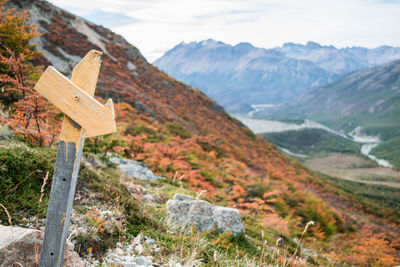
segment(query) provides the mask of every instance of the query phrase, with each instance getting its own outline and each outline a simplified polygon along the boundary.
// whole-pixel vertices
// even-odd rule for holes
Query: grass
[[[201,264],[205,266],[225,265],[234,266],[257,266],[275,263],[290,265],[296,264],[297,259],[293,259],[289,262],[291,256],[296,250],[296,244],[285,234],[263,225],[255,218],[244,214],[243,223],[246,229],[246,234],[233,235],[216,230],[200,233],[192,229],[182,232],[177,230],[175,226],[168,224],[166,218],[165,202],[178,192],[194,196],[194,192],[178,179],[171,179],[152,182],[140,181],[130,181],[133,188],[145,188],[148,193],[154,194],[159,201],[156,205],[149,205],[136,197],[128,186],[112,164],[108,164],[107,157],[86,153],[85,158],[92,158],[89,162],[97,162],[97,165],[92,165],[84,159],[80,169],[74,208],[74,215],[70,228],[73,232],[71,237],[79,254],[85,258],[95,258],[101,261],[107,251],[118,243],[129,244],[139,233],[156,240],[161,250],[153,256],[155,262],[166,264],[171,261],[189,264]],[[39,218],[45,218],[55,156],[55,149],[30,148],[18,141],[14,143],[7,141],[7,148],[3,142],[0,147],[0,162],[1,186],[0,203],[8,208],[9,216],[4,212],[0,213],[0,224],[7,225],[12,217],[12,224],[23,226],[27,217],[32,224]],[[282,247],[273,248],[277,239],[284,241]],[[255,187],[251,189],[255,196],[260,195],[260,188]],[[202,173],[208,177],[212,177],[211,173]],[[73,221],[79,221],[78,226]]]
[[[385,219],[389,219],[397,223],[400,223],[400,189],[381,185],[373,185],[330,177],[325,175],[321,175],[323,180],[333,186],[334,186],[336,193],[348,198],[353,203],[359,203],[361,208],[368,214],[372,214]]]
[[[397,180],[392,177],[388,176],[374,175],[368,174],[370,175],[360,175],[356,178],[359,180],[366,181],[377,181],[392,182],[396,182]]]
[[[50,178],[46,186],[42,189],[42,183],[47,174],[52,178],[53,165],[55,158],[55,151],[50,149],[33,149],[23,145],[18,145],[9,147],[0,147],[0,203],[6,206],[12,216],[14,223],[20,223],[25,218],[35,214],[40,218],[44,218],[46,214],[46,209],[51,182]],[[4,214],[0,214],[0,224],[6,224],[7,220]],[[44,192],[42,199],[44,204],[39,206],[39,199],[41,198],[41,188]]]

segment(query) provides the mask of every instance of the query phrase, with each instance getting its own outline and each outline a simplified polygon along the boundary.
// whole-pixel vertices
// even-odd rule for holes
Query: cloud
[[[115,27],[123,25],[132,24],[141,22],[141,20],[136,19],[119,12],[109,12],[100,10],[96,10],[84,16],[85,18],[86,19],[96,24],[101,25],[108,27]]]
[[[238,0],[98,0],[94,6],[91,0],[52,0],[51,2],[72,12],[92,20],[94,15],[97,23],[102,24],[125,37],[128,41],[139,48],[146,58],[152,61],[177,44],[183,41],[187,42],[196,41],[212,38],[234,45],[240,42],[249,42],[256,46],[269,48],[281,45],[285,42],[305,43],[310,40],[327,45],[334,45],[339,47],[350,46],[356,46],[376,47],[384,44],[389,45],[400,46],[400,1],[390,0]],[[109,15],[111,19],[101,17],[101,11]],[[116,18],[121,14],[121,19]]]

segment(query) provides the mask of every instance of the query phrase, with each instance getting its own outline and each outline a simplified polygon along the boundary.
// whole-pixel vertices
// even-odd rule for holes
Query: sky
[[[163,55],[167,51],[182,42],[202,41],[210,38],[233,45],[242,42],[248,42],[258,47],[269,48],[280,46],[287,42],[306,44],[309,40],[325,45],[333,45],[337,47],[360,46],[371,48],[383,45],[400,46],[400,0],[195,0],[49,0],[54,4],[88,20],[106,27],[121,35],[128,41],[139,49],[148,61],[152,62]]]

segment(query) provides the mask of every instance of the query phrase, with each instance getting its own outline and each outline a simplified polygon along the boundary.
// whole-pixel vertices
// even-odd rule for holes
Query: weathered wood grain
[[[62,265],[66,238],[67,238],[68,230],[79,169],[86,131],[74,121],[67,116],[64,116],[63,124],[60,136],[60,141],[58,147],[57,156],[53,178],[47,214],[45,234],[39,266],[42,267],[61,267]],[[100,59],[101,53],[93,50],[88,53],[74,69],[72,74],[71,81],[78,86],[87,92],[90,96],[94,95],[97,78],[100,67]]]
[[[51,66],[50,65],[42,75],[40,79],[35,86],[35,90],[39,92],[68,116],[76,122],[87,131],[88,136],[97,136],[112,133],[116,131],[116,127],[115,118],[112,100],[109,98],[104,106],[91,96]]]

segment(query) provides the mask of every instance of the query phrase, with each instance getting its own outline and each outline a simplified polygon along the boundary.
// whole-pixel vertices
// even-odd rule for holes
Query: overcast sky
[[[400,0],[219,0],[68,0],[49,0],[54,4],[91,21],[109,28],[122,36],[138,48],[151,63],[165,52],[181,42],[201,41],[210,38],[234,45],[240,42],[249,42],[258,47],[270,48],[280,46],[285,42],[304,43],[312,41],[327,45],[333,45],[337,47],[356,46],[362,46],[371,48],[383,45],[400,46]]]

